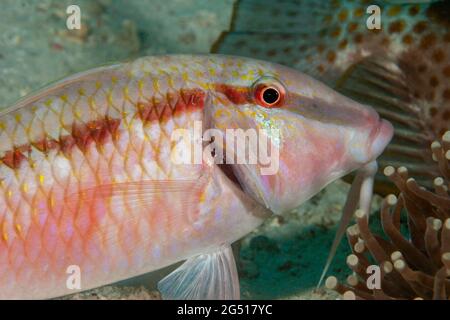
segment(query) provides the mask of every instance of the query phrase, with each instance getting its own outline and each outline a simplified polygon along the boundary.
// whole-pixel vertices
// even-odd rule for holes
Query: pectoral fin
[[[238,276],[236,266],[231,247],[228,245],[224,245],[217,251],[212,253],[199,255],[189,259],[178,268],[159,282],[158,287],[163,299],[186,300],[205,300],[218,299],[222,300],[239,299],[240,296]]]
[[[95,203],[98,206],[105,207],[109,205],[117,210],[122,210],[127,213],[130,210],[135,211],[144,208],[149,208],[163,205],[169,199],[176,197],[179,205],[186,212],[197,207],[199,195],[202,191],[206,182],[206,178],[202,176],[195,180],[147,180],[135,182],[129,182],[100,185],[90,188],[84,189],[79,192],[69,195],[64,199],[68,210],[74,211],[80,211],[80,205],[84,209],[88,208]]]

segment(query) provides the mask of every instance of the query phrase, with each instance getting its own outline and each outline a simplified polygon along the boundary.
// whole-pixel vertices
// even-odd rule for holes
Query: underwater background
[[[0,107],[7,107],[20,98],[39,88],[73,73],[113,62],[129,60],[142,56],[171,53],[209,53],[223,32],[229,30],[236,1],[230,0],[81,0],[74,1],[58,0],[2,0],[0,4]],[[242,299],[337,299],[339,294],[324,288],[315,291],[337,228],[349,187],[347,183],[340,180],[333,183],[295,211],[269,219],[264,225],[240,241],[235,247],[239,255],[238,263]],[[171,267],[164,270],[109,286],[78,294],[67,298],[84,299],[159,299],[154,284],[175,267]],[[350,272],[346,264],[347,255],[351,252],[347,242],[343,240],[328,273],[337,277],[339,281],[344,281]],[[66,9],[71,3],[81,7],[82,29],[78,31],[69,31],[66,27]],[[371,223],[372,230],[380,230],[378,214],[374,214]],[[381,197],[376,196],[372,208],[375,213],[380,209]]]

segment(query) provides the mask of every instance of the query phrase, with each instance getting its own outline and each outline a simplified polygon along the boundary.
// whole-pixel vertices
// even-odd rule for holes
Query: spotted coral
[[[384,173],[400,191],[398,196],[391,194],[384,199],[381,206],[380,217],[385,237],[376,234],[369,229],[368,216],[361,210],[355,211],[356,223],[347,229],[347,236],[352,252],[347,258],[347,264],[353,272],[346,280],[346,284],[340,283],[334,275],[326,280],[326,287],[342,294],[344,299],[450,299],[450,197],[449,193],[450,183],[450,130],[442,135],[442,142],[432,142],[431,149],[433,158],[442,177],[434,178],[432,191],[420,186],[414,178],[410,177],[405,167],[395,168],[391,166],[384,168]],[[373,259],[379,267],[381,286],[370,289],[367,281],[371,274],[366,271]],[[402,213],[406,213],[406,223],[402,221]],[[406,227],[407,235],[403,231]]]

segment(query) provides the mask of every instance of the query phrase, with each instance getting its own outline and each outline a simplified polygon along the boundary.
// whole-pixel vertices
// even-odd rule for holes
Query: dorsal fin
[[[38,90],[33,92],[17,101],[15,104],[10,107],[0,110],[0,117],[12,112],[25,106],[29,105],[45,96],[49,95],[53,92],[59,91],[60,89],[76,82],[83,81],[93,78],[100,73],[105,71],[114,70],[120,67],[122,64],[113,64],[109,65],[87,70],[87,71],[77,73],[61,80],[51,83],[45,86]]]

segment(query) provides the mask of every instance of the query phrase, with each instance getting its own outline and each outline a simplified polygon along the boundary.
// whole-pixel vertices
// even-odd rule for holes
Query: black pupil
[[[279,93],[276,89],[272,88],[268,88],[263,92],[263,96],[264,102],[266,102],[268,104],[272,104],[278,101],[279,97]]]

